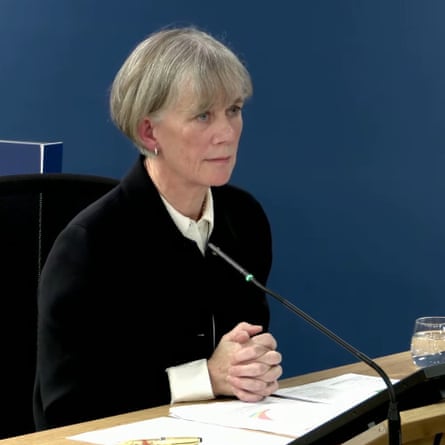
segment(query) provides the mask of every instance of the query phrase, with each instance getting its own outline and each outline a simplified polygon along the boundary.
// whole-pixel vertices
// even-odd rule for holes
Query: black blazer
[[[198,359],[209,358],[221,337],[241,321],[261,324],[268,329],[269,313],[266,296],[220,258],[208,252],[203,256],[194,242],[187,239],[176,228],[140,159],[117,187],[76,216],[58,237],[48,257],[41,276],[38,299],[38,350],[34,405],[36,429],[44,429],[169,403],[170,391],[165,368]],[[231,185],[212,188],[214,203],[214,229],[210,240],[255,275],[259,282],[266,283],[272,260],[270,227],[262,206],[249,194]]]

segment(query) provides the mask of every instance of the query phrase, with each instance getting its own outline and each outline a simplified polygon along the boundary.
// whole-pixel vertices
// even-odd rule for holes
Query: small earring
[[[155,146],[154,151],[153,153],[155,157],[157,157],[159,153],[159,151],[157,147],[156,148]]]

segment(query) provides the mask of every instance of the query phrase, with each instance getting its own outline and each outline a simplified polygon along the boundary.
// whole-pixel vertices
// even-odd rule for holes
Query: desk
[[[82,423],[48,430],[7,439],[0,440],[0,445],[79,445],[84,443],[66,439],[66,437],[81,433],[168,415],[169,405],[152,408]],[[403,439],[408,438],[410,445],[416,445],[433,444],[432,439],[425,439],[445,430],[445,402],[432,405],[407,411],[401,413]],[[361,362],[285,379],[280,382],[282,387],[304,384],[352,372],[368,375],[376,375],[375,371],[365,364]],[[400,379],[416,371],[416,367],[412,363],[409,352],[403,352],[376,359],[377,363],[386,371],[391,378]],[[386,421],[346,442],[350,445],[386,445]],[[441,445],[445,444],[445,436],[442,440]]]

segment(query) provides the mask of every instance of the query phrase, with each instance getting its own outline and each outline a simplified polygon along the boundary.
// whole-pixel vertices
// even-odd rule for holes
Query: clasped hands
[[[241,322],[233,329],[222,337],[216,349],[208,361],[208,368],[213,390],[215,395],[235,396],[242,401],[251,402],[257,402],[270,395],[278,389],[278,380],[282,373],[281,360],[281,354],[276,350],[277,342],[270,333],[263,333],[262,326]]]

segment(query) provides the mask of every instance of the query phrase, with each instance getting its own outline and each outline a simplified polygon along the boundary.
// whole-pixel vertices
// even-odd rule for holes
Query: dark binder
[[[386,419],[388,414],[388,405],[389,399],[387,389],[378,393],[316,428],[288,443],[288,445],[338,445],[354,437]],[[445,363],[421,369],[394,384],[395,391],[400,411],[412,409],[436,403],[445,399]]]

